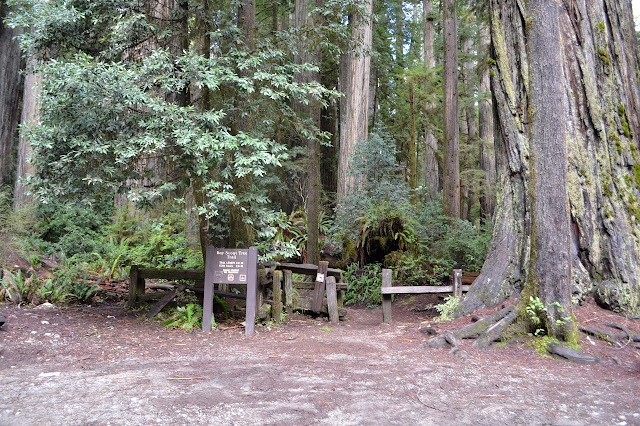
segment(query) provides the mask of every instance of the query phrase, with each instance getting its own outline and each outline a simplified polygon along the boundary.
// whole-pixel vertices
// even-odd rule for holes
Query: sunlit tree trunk
[[[481,96],[486,96],[486,99],[480,99],[478,107],[479,122],[478,129],[480,167],[484,173],[484,181],[481,186],[480,201],[481,210],[485,217],[491,218],[495,208],[495,185],[496,177],[494,143],[494,131],[493,108],[490,91],[490,70],[489,66],[490,50],[490,36],[488,24],[479,19],[478,26],[478,72],[479,86],[478,90]]]
[[[32,69],[36,62],[31,59],[24,81],[24,88],[22,101],[21,124],[21,129],[18,144],[18,150],[16,170],[16,177],[14,189],[14,210],[18,210],[26,207],[33,202],[33,197],[27,194],[28,189],[23,180],[29,175],[34,175],[37,169],[28,161],[32,153],[32,148],[26,135],[24,130],[39,123],[39,101],[41,89],[40,85],[42,77]]]

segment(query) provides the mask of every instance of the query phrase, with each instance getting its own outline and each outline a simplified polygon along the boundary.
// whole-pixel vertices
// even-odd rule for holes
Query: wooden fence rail
[[[393,294],[426,294],[451,293],[456,297],[460,297],[462,294],[470,289],[471,285],[462,285],[462,271],[459,269],[453,269],[453,284],[448,286],[392,286],[392,269],[382,269],[382,284],[381,288],[382,300],[383,321],[387,323],[392,322],[391,305],[391,298]]]

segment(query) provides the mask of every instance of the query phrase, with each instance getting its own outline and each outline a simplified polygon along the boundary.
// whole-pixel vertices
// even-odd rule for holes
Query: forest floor
[[[381,308],[350,307],[345,321],[338,326],[300,314],[289,315],[281,326],[256,326],[256,334],[248,337],[237,323],[221,324],[218,331],[207,333],[168,329],[155,322],[141,319],[143,312],[127,310],[121,302],[97,303],[92,306],[50,307],[19,307],[0,304],[0,310],[8,321],[0,330],[0,425],[82,424],[226,424],[249,425],[284,424],[330,424],[341,425],[378,424],[424,425],[467,424],[481,425],[522,424],[586,425],[591,424],[640,424],[640,349],[636,342],[618,347],[583,335],[582,350],[600,357],[598,365],[579,365],[538,355],[530,345],[518,344],[478,351],[465,342],[461,350],[429,349],[421,346],[429,337],[419,331],[435,314],[424,310],[428,295],[396,298],[393,305],[393,324],[383,324]],[[640,322],[599,308],[590,301],[575,312],[580,323],[600,328],[605,322],[615,322],[638,334]],[[440,332],[462,326],[471,319],[461,318],[451,322],[431,324]]]

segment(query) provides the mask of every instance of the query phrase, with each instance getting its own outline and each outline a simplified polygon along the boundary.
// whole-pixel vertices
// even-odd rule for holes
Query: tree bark
[[[559,26],[559,0],[530,0],[527,4],[527,13],[529,21],[527,36],[530,71],[528,120],[531,124],[529,134],[531,151],[529,188],[531,208],[531,237],[530,244],[531,274],[528,278],[524,295],[538,297],[547,309],[544,318],[548,334],[561,340],[570,340],[572,326],[569,208],[567,193],[567,154],[565,122],[557,118],[565,116],[565,102],[563,90],[563,62]],[[523,302],[528,302],[526,296]]]
[[[27,73],[24,80],[24,89],[23,93],[21,119],[21,129],[18,144],[18,151],[16,171],[16,177],[14,189],[14,210],[18,210],[28,207],[33,201],[33,197],[27,194],[27,187],[23,180],[29,175],[33,175],[36,171],[35,167],[29,161],[32,152],[32,148],[24,130],[39,123],[39,101],[41,89],[41,76],[34,71],[35,60],[30,60]]]
[[[443,178],[444,200],[443,211],[448,217],[460,218],[460,181],[459,158],[459,133],[457,71],[458,63],[457,40],[456,7],[456,0],[444,0],[443,5],[444,55],[444,114],[445,118],[444,139],[444,161]]]
[[[320,160],[321,150],[320,141],[316,138],[309,138],[306,142],[308,155],[306,204],[305,206],[307,222],[306,263],[317,264],[320,260],[319,237],[319,224],[321,192]],[[314,5],[312,0],[295,0],[295,25],[297,29],[302,30],[314,27],[314,16],[310,14]],[[312,63],[320,64],[320,54],[317,44],[308,39],[301,39],[298,48],[298,53],[294,59],[297,64]],[[315,126],[320,127],[321,104],[315,101],[305,105],[298,103],[295,108],[302,116],[310,118]],[[297,75],[298,82],[307,83],[320,80],[318,72],[308,71]]]
[[[523,290],[525,283],[540,282],[539,295],[545,304],[557,301],[566,313],[568,301],[566,280],[570,276],[572,297],[576,300],[583,299],[597,287],[606,284],[617,289],[611,297],[617,300],[619,308],[636,316],[640,310],[640,200],[639,122],[640,90],[638,86],[638,61],[630,0],[566,0],[548,3],[548,7],[558,8],[559,46],[562,63],[558,76],[563,107],[550,118],[546,116],[558,104],[547,86],[536,87],[543,76],[540,66],[552,52],[539,51],[528,25],[541,17],[523,10],[521,4],[502,0],[491,0],[491,33],[495,63],[492,67],[492,86],[497,116],[496,145],[500,185],[492,245],[482,272],[458,311],[463,314],[479,307],[494,306],[515,292]],[[540,142],[561,144],[560,139],[565,139],[567,166],[551,163],[545,156],[565,157],[560,144],[550,154]],[[535,127],[544,119],[566,125],[565,137]],[[561,189],[562,177],[551,174],[566,171],[566,193]],[[540,231],[545,216],[554,221],[543,225],[557,231]],[[568,212],[560,210],[564,197],[568,198]],[[552,204],[552,212],[543,206],[546,201]],[[553,280],[563,283],[554,290]],[[551,187],[545,186],[544,179],[549,179]]]
[[[490,70],[488,61],[490,57],[490,49],[491,42],[488,24],[482,20],[478,21],[478,72],[479,86],[478,90],[480,94],[485,96],[489,95],[488,99],[481,99],[478,104],[479,126],[478,124],[479,153],[480,167],[484,173],[484,178],[479,199],[482,213],[486,218],[491,218],[495,209],[496,201],[495,193],[496,171],[495,165],[493,104],[490,95]]]
[[[23,32],[19,29],[13,29],[6,27],[0,22],[0,63],[2,67],[0,71],[0,186],[13,184],[13,176],[15,169],[15,157],[14,150],[18,136],[17,127],[19,115],[19,109],[23,88],[23,80],[20,71],[24,66],[18,41],[14,38]],[[0,5],[0,21],[4,19],[7,10],[3,1]]]
[[[425,135],[423,161],[423,173],[424,183],[430,187],[432,195],[440,191],[440,187],[439,168],[437,156],[438,148],[436,138],[432,128],[428,127],[425,130]],[[423,21],[424,49],[424,60],[427,71],[431,70],[435,67],[434,42],[435,33],[434,28],[435,17],[432,0],[423,0],[423,10],[424,14]],[[436,107],[431,103],[427,103],[426,108],[428,112]]]
[[[338,201],[342,200],[344,196],[356,189],[357,185],[355,176],[349,174],[349,161],[355,150],[355,146],[368,138],[368,100],[371,58],[369,52],[372,42],[372,23],[371,18],[373,4],[371,0],[367,0],[364,6],[362,16],[350,16],[352,28],[352,39],[357,45],[343,60],[341,66],[341,74],[343,70],[341,90],[345,95],[341,100],[340,123],[340,146],[338,176],[338,189],[337,193]]]

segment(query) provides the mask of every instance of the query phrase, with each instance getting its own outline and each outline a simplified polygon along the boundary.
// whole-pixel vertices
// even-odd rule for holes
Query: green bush
[[[370,263],[383,263],[385,267],[394,269],[398,281],[410,285],[441,284],[446,281],[453,266],[458,265],[465,271],[477,271],[481,269],[491,236],[491,225],[489,221],[475,225],[468,221],[451,218],[443,214],[441,201],[434,201],[424,188],[410,191],[395,160],[397,154],[394,142],[385,137],[374,134],[369,140],[359,144],[352,159],[352,173],[360,179],[360,188],[349,195],[336,207],[336,217],[333,235],[343,242],[342,251],[343,261],[346,265],[357,261],[362,267]]]
[[[371,264],[361,268],[354,264],[348,267],[343,275],[343,279],[348,285],[348,289],[345,293],[343,302],[347,305],[361,303],[371,307],[381,304],[381,290],[382,276],[381,272],[382,264]]]
[[[156,219],[146,219],[139,217],[130,217],[126,211],[118,215],[114,224],[108,227],[108,240],[109,256],[104,260],[107,270],[115,271],[117,264],[134,264],[149,267],[164,267],[190,269],[203,268],[202,257],[199,245],[194,245],[187,239],[185,231],[185,215],[183,211],[175,209]]]

